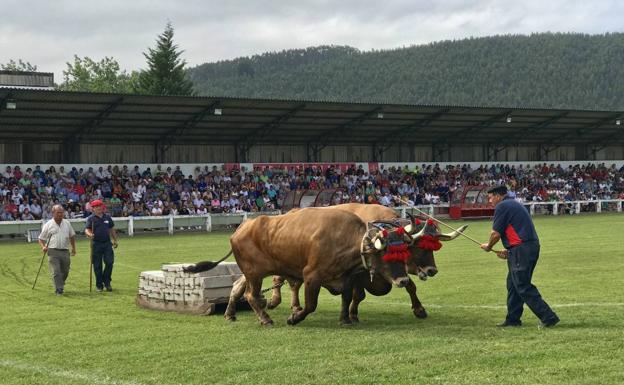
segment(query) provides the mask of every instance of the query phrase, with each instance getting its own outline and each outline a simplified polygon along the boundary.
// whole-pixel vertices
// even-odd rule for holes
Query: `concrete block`
[[[164,275],[162,271],[145,271],[140,273],[140,277],[147,279],[152,276],[159,275]]]
[[[153,292],[148,293],[148,297],[150,300],[155,299],[163,299],[163,296],[161,292],[151,291]]]
[[[231,287],[226,287],[228,288],[216,288],[204,289],[203,292],[203,298],[207,300],[219,298],[229,298],[231,291]]]
[[[183,268],[186,267],[193,265],[194,264],[188,263],[167,263],[169,264],[165,264],[161,265],[161,270],[165,272],[179,272],[184,273]]]
[[[212,288],[231,287],[236,278],[230,275],[222,275],[220,276],[202,277],[200,285],[204,288]]]

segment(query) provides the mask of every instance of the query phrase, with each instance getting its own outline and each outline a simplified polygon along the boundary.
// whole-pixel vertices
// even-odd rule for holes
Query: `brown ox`
[[[234,319],[235,304],[243,294],[264,326],[273,322],[263,308],[261,293],[262,278],[272,275],[279,275],[304,283],[305,308],[296,308],[286,322],[293,325],[305,319],[307,315],[315,311],[321,286],[325,287],[333,294],[342,294],[341,322],[350,324],[348,309],[351,302],[357,273],[364,270],[363,263],[378,266],[378,275],[390,285],[405,286],[409,280],[405,267],[405,257],[402,261],[390,260],[380,254],[386,247],[375,241],[391,238],[407,244],[413,242],[411,237],[389,223],[375,223],[380,226],[391,226],[385,233],[379,228],[368,226],[355,214],[341,210],[327,210],[320,208],[307,208],[286,215],[272,216],[261,216],[243,223],[231,237],[230,242],[237,263],[244,275],[244,279],[239,280],[233,289],[225,318]],[[205,263],[199,263],[186,269],[192,272],[201,271]]]
[[[430,276],[434,276],[437,272],[433,251],[429,248],[418,247],[418,241],[409,246],[411,255],[407,262],[407,271],[411,274],[418,275],[421,280],[425,280]],[[326,210],[341,210],[353,213],[366,222],[378,220],[396,220],[399,216],[393,209],[380,205],[351,203],[322,208]],[[370,293],[377,296],[385,295],[391,290],[392,286],[387,284],[378,274],[374,274],[370,279],[358,280],[359,284],[354,288],[353,299],[349,311],[349,317],[353,322],[358,322],[358,305],[365,297],[365,289]],[[466,229],[467,225],[463,226],[457,231],[447,234],[441,233],[435,224],[424,221],[418,225],[415,219],[411,233],[419,231],[425,226],[425,233],[441,241],[449,241],[454,239]],[[427,313],[417,295],[415,283],[410,279],[405,287],[410,297],[414,315],[419,318],[427,318]],[[268,304],[269,309],[277,307],[281,301],[281,293],[280,288],[284,281],[284,277],[274,275],[273,280],[274,287],[271,299]],[[298,292],[302,282],[288,279],[291,289],[291,308],[296,309],[300,308]]]

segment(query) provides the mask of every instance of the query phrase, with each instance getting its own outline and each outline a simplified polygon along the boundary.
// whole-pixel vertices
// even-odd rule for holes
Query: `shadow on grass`
[[[335,312],[322,311],[310,314],[305,320],[294,326],[286,326],[286,320],[290,313],[287,307],[281,307],[267,312],[275,323],[273,327],[289,327],[295,329],[314,330],[312,329],[379,330],[402,332],[423,332],[437,334],[436,330],[445,334],[449,331],[462,332],[472,332],[488,330],[494,333],[513,333],[530,331],[534,332],[538,331],[551,332],[559,330],[593,329],[620,329],[621,325],[617,322],[608,323],[602,322],[597,322],[587,319],[569,318],[563,315],[561,323],[551,328],[544,328],[540,326],[540,321],[529,311],[525,312],[524,322],[523,326],[516,328],[503,328],[495,326],[504,319],[504,311],[498,311],[499,315],[493,317],[491,312],[486,313],[464,312],[459,311],[453,312],[433,308],[429,313],[429,317],[425,319],[415,318],[407,306],[406,312],[393,312],[369,310],[360,313],[360,322],[346,326],[339,323],[339,312],[337,308]],[[258,319],[253,311],[247,303],[240,303],[237,307],[237,314],[238,320],[234,323],[257,323]],[[223,316],[226,305],[217,305],[216,316]]]

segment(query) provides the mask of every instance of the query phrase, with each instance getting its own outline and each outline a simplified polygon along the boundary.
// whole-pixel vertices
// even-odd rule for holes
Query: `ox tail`
[[[195,264],[184,268],[184,271],[192,273],[196,273],[210,270],[212,269],[225,260],[233,254],[233,250],[230,249],[229,253],[219,260],[215,262],[211,261],[205,261],[199,262]]]

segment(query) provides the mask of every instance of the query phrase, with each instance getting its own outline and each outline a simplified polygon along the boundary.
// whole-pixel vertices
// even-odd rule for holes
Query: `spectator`
[[[162,166],[156,167],[156,176],[152,177],[150,167],[142,171],[137,165],[130,171],[127,166],[88,167],[86,169],[73,167],[67,175],[64,168],[51,166],[46,171],[38,167],[22,172],[19,166],[7,166],[0,176],[0,197],[3,203],[3,212],[15,208],[5,201],[12,201],[17,207],[15,213],[21,215],[26,207],[35,218],[50,218],[50,206],[55,202],[72,206],[69,212],[75,212],[76,207],[82,212],[88,212],[85,203],[88,199],[102,198],[110,201],[111,213],[115,215],[156,215],[161,212],[203,211],[202,206],[210,212],[259,211],[276,208],[288,191],[341,186],[345,191],[344,201],[378,203],[391,207],[403,205],[399,196],[416,204],[435,204],[450,201],[457,188],[468,185],[480,185],[507,184],[516,195],[516,199],[523,202],[542,201],[570,202],[577,199],[597,200],[623,196],[624,188],[624,167],[608,166],[602,163],[566,166],[540,163],[534,166],[526,165],[492,164],[475,167],[458,164],[454,166],[422,165],[411,170],[407,167],[384,167],[366,172],[361,166],[348,168],[344,173],[335,165],[323,168],[313,166],[281,167],[265,167],[254,170],[236,169],[229,171],[207,166],[196,168],[193,175],[184,176],[182,168],[177,166],[164,171]],[[595,209],[595,202],[582,205],[583,210]]]

